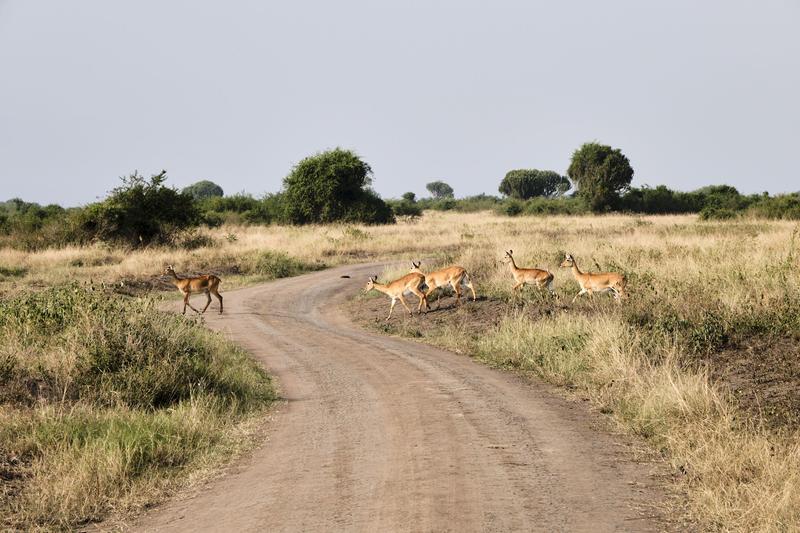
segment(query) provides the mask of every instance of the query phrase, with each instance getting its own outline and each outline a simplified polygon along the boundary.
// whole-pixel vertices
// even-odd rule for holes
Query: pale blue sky
[[[387,198],[411,189],[421,195],[431,179],[447,180],[459,195],[493,193],[507,169],[527,167],[566,171],[572,150],[592,139],[621,148],[635,166],[635,184],[663,184],[683,190],[725,181],[745,192],[800,190],[797,160],[800,146],[800,4],[796,1],[711,1],[629,2],[319,1],[273,2],[0,0],[0,200],[17,196],[33,201],[77,205],[93,201],[118,184],[118,176],[137,170],[148,175],[167,168],[171,184],[180,187],[200,179],[214,180],[229,193],[244,190],[258,195],[277,190],[292,165],[310,153],[337,146],[356,149],[375,169],[375,189]]]

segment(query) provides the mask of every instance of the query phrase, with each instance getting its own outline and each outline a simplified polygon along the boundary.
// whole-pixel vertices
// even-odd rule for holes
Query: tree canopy
[[[562,195],[572,187],[569,180],[556,172],[547,170],[527,169],[510,170],[500,183],[499,192],[510,197],[524,200],[534,197],[554,197]]]
[[[338,221],[373,223],[388,223],[394,221],[394,215],[390,207],[370,188],[372,171],[370,166],[352,151],[337,148],[305,158],[299,162],[284,179],[286,215],[292,224],[323,223]]]
[[[182,191],[183,193],[188,194],[196,200],[204,200],[213,197],[222,197],[224,193],[223,189],[215,183],[208,180],[202,180],[185,187]]]
[[[431,194],[434,198],[438,199],[453,198],[454,196],[454,191],[452,187],[443,181],[434,181],[427,184],[426,188]]]
[[[577,187],[578,195],[584,199],[593,211],[602,211],[612,208],[615,204],[619,197],[619,193],[627,189],[632,180],[634,172],[627,157],[618,149],[596,143],[586,143],[573,153],[572,159],[568,171],[569,178]]]

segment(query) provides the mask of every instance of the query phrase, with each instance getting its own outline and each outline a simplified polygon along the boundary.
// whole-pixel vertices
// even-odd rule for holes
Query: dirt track
[[[644,531],[664,529],[664,522],[649,517],[664,498],[645,467],[625,459],[626,448],[593,426],[593,417],[579,407],[553,395],[547,387],[478,364],[465,357],[420,344],[372,334],[357,328],[337,311],[337,306],[362,286],[375,265],[340,268],[224,293],[226,314],[216,316],[216,300],[206,316],[211,327],[225,331],[275,374],[286,403],[272,415],[265,443],[227,475],[202,488],[194,497],[155,509],[135,527],[143,531]]]

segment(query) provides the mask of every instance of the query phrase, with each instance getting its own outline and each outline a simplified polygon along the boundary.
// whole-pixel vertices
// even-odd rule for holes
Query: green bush
[[[200,207],[204,212],[222,213],[229,212],[244,213],[258,208],[259,201],[250,195],[245,193],[239,193],[229,196],[218,196],[210,197],[200,202]]]
[[[389,200],[387,202],[392,209],[395,216],[404,216],[417,217],[422,215],[422,210],[416,201],[410,201],[406,199],[400,200]]]
[[[778,195],[773,197],[765,196],[760,198],[748,207],[747,214],[758,218],[775,219],[800,220],[800,193],[792,193],[794,194]]]
[[[108,198],[101,202],[88,206],[82,213],[81,231],[90,239],[116,243],[135,247],[153,244],[172,244],[182,231],[200,225],[202,216],[192,197],[164,185],[167,174],[163,171],[147,180],[135,173],[122,179],[123,185],[113,190]]]
[[[739,213],[735,210],[731,208],[719,207],[712,205],[710,205],[705,207],[700,211],[699,216],[701,220],[727,220],[735,218],[739,216]]]
[[[342,221],[374,224],[395,222],[391,208],[370,189],[372,171],[369,165],[351,151],[336,148],[304,159],[298,163],[284,180],[285,211],[288,221],[294,224],[323,223]]]
[[[516,216],[521,214],[524,210],[523,205],[520,201],[513,200],[512,201],[504,202],[501,207],[501,212],[508,216]]]
[[[529,215],[574,215],[585,214],[589,212],[588,206],[581,198],[575,197],[564,197],[560,198],[533,198],[524,203],[524,214]]]
[[[187,194],[198,201],[214,197],[221,197],[225,194],[223,190],[219,185],[207,180],[202,180],[186,187],[182,191],[182,193]]]
[[[646,186],[639,188],[631,188],[620,198],[619,207],[623,210],[637,213],[658,214],[673,214],[698,212],[704,207],[705,199],[702,194],[674,191],[663,185],[653,188]]]

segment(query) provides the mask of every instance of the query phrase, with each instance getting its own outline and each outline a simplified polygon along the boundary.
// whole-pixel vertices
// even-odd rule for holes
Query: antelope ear
[[[507,253],[509,254],[507,255],[511,255],[513,254],[513,250],[509,250]]]

